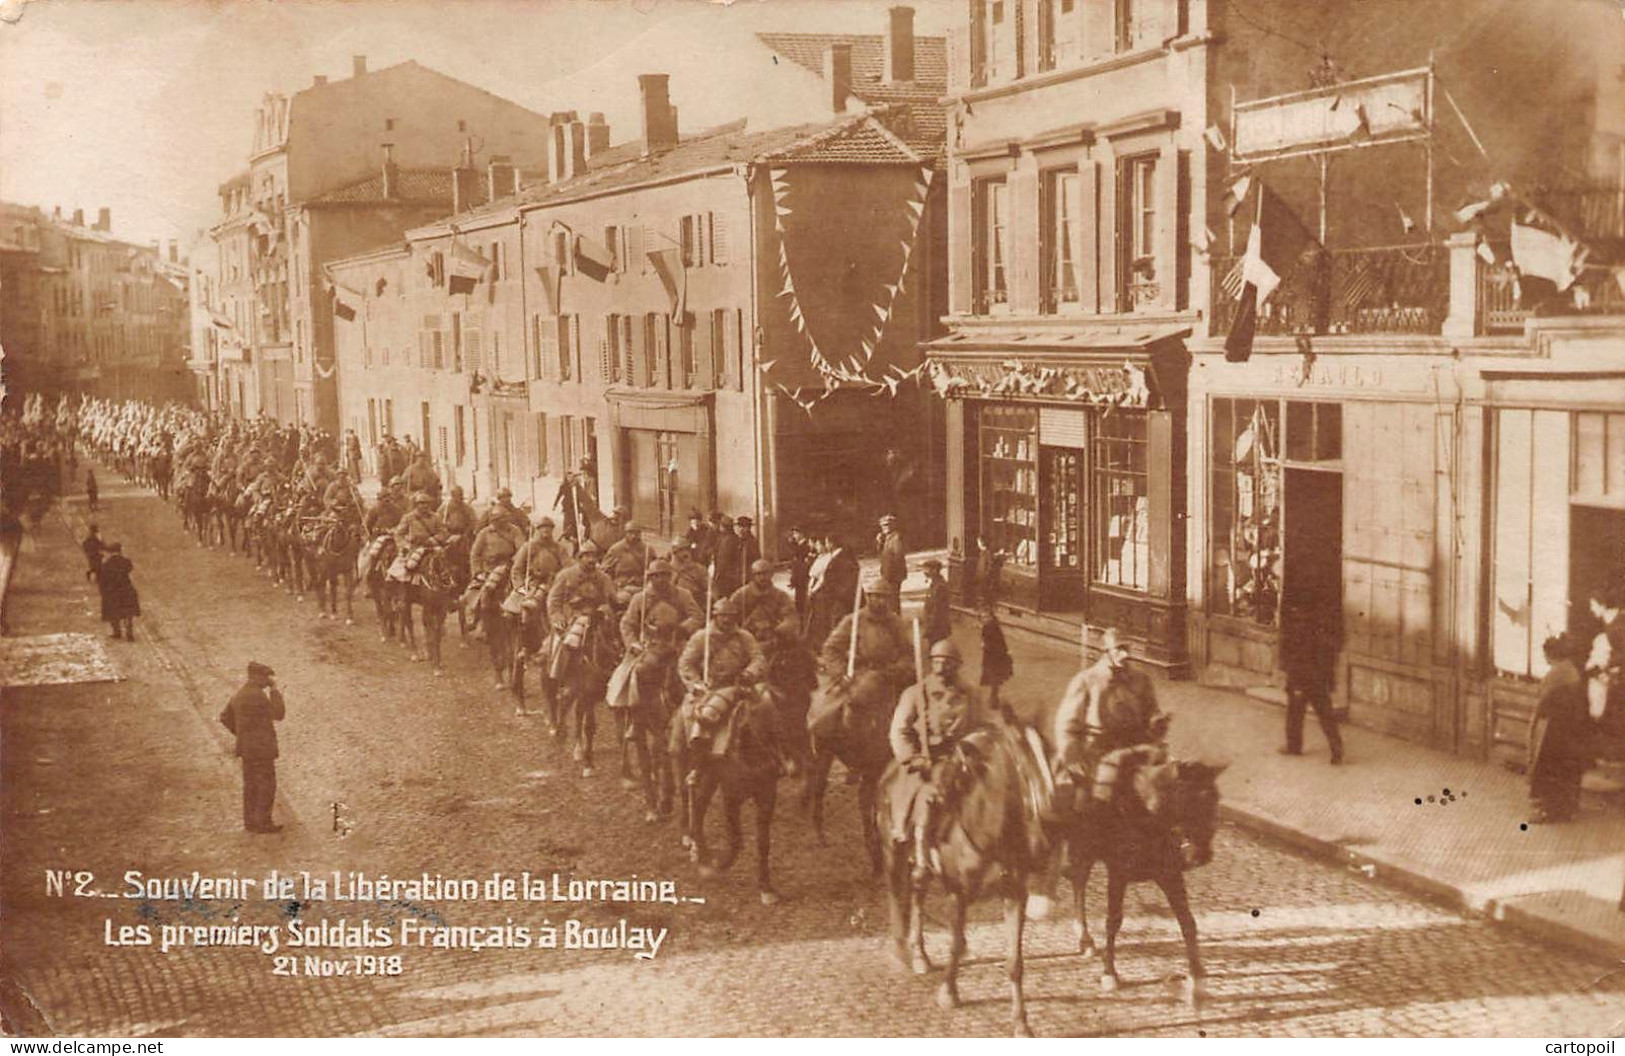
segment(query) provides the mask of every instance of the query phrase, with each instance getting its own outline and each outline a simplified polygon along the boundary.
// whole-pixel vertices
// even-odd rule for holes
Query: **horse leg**
[[[729,870],[736,859],[743,843],[742,824],[742,813],[744,797],[733,790],[724,782],[719,782],[722,786],[722,791],[726,834],[727,838],[726,848],[716,867],[719,873]]]
[[[1005,898],[1005,916],[1007,935],[1006,971],[1010,986],[1013,1035],[1017,1037],[1032,1037],[1032,1032],[1027,1016],[1023,986],[1024,965],[1023,960],[1023,946],[1026,898],[1024,892],[1016,887],[1011,894]]]
[[[690,850],[691,860],[698,863],[700,874],[704,879],[716,876],[717,872],[710,862],[710,856],[704,833],[705,827],[705,817],[711,800],[717,788],[717,781],[710,767],[701,768],[698,783],[692,787],[691,813],[692,817],[691,846]]]
[[[777,785],[775,776],[770,772],[766,777],[759,779],[764,782],[763,787],[754,794],[756,829],[757,873],[759,896],[763,905],[776,905],[781,899],[772,886],[770,870],[771,826],[775,810]]]
[[[584,777],[594,777],[593,754],[597,720],[596,715],[596,700],[592,688],[579,686],[575,698],[577,743],[580,750]]]
[[[1093,860],[1085,859],[1081,865],[1075,865],[1071,878],[1074,894],[1077,915],[1075,925],[1077,933],[1078,951],[1085,959],[1094,956],[1097,952],[1095,944],[1087,925],[1087,914],[1086,899],[1088,882],[1094,866]]]
[[[1034,920],[1047,920],[1053,911],[1061,868],[1057,856],[1052,856],[1043,869],[1029,876],[1026,915]]]
[[[1115,869],[1108,864],[1107,876],[1108,880],[1107,930],[1101,980],[1101,991],[1108,994],[1118,989],[1118,978],[1115,967],[1115,943],[1123,920],[1124,910],[1124,899],[1128,883],[1122,869]]]
[[[872,770],[866,770],[862,775],[858,788],[858,808],[861,821],[864,841],[871,863],[872,875],[879,876],[883,865],[882,859],[881,838],[875,811],[878,777]]]
[[[827,789],[829,773],[833,763],[833,754],[824,748],[814,752],[803,783],[802,800],[803,809],[810,813],[812,823],[820,846],[827,843],[824,827],[824,800]]]
[[[1189,974],[1184,984],[1184,996],[1188,1005],[1194,1009],[1201,1001],[1205,985],[1205,973],[1199,955],[1196,922],[1191,911],[1182,873],[1171,872],[1164,876],[1159,876],[1156,881],[1162,890],[1179,925],[1186,949]]]
[[[631,707],[613,708],[615,737],[619,748],[619,777],[622,790],[633,791],[640,785],[633,772],[632,759],[634,748],[631,742],[635,721]],[[647,775],[647,761],[645,757],[643,771]]]
[[[890,842],[886,865],[886,882],[891,942],[891,957],[898,970],[907,973],[912,969],[908,949],[913,900],[909,854],[906,844]]]
[[[968,900],[963,894],[955,893],[952,899],[952,918],[950,922],[950,948],[944,971],[944,978],[937,991],[936,998],[939,1007],[945,1010],[951,1010],[959,1007],[960,997],[957,985],[957,977],[967,944],[965,935]]]
[[[925,903],[929,885],[929,877],[916,881],[914,877],[912,840],[899,849],[899,856],[906,864],[908,871],[905,882],[908,886],[910,894],[910,912],[907,944],[910,956],[910,967],[913,974],[923,975],[929,972],[932,966],[925,948],[923,932]]]
[[[445,673],[442,660],[442,647],[446,612],[443,604],[438,601],[429,601],[421,606],[425,639],[433,672],[436,677],[443,677]]]
[[[341,574],[344,587],[344,597],[346,613],[345,622],[347,626],[353,626],[355,622],[353,607],[353,597],[356,586],[356,578],[353,570],[354,558],[347,558],[345,568]]]
[[[500,615],[486,611],[480,619],[486,628],[488,654],[494,674],[494,689],[499,690],[506,688],[505,678],[507,667],[505,654],[506,638]],[[463,614],[462,605],[457,605],[460,629],[463,622]]]

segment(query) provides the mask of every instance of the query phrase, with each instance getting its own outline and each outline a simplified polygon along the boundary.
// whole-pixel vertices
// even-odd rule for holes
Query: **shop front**
[[[973,607],[991,602],[1030,619],[1036,628],[1076,640],[1080,624],[1095,632],[1114,627],[1141,659],[1177,676],[1186,666],[1184,599],[1185,391],[1188,358],[1178,331],[1135,343],[1082,349],[1053,337],[1043,346],[1023,341],[1018,351],[1005,343],[946,339],[928,346],[933,383],[948,402],[948,511],[951,583],[958,602]]]
[[[614,448],[612,455],[616,469],[616,494],[625,497],[634,523],[665,540],[680,533],[691,510],[711,511],[716,501],[714,432],[711,393],[681,393],[661,390],[611,389],[607,395]]]

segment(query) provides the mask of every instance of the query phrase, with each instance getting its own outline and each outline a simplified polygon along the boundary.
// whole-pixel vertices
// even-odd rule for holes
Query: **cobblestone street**
[[[727,878],[702,882],[669,826],[646,826],[639,797],[622,790],[607,752],[591,779],[490,681],[482,645],[460,648],[452,619],[444,680],[378,638],[369,603],[358,592],[356,625],[316,620],[313,600],[295,602],[238,555],[199,547],[182,533],[175,510],[106,474],[100,525],[132,557],[143,606],[135,644],[105,641],[124,682],[6,690],[3,712],[4,916],[0,931],[11,1030],[69,1035],[817,1035],[1006,1034],[1002,931],[992,905],[976,908],[960,1011],[938,1011],[929,982],[897,974],[884,955],[885,902],[862,857],[853,788],[833,782],[827,848],[796,808],[797,782],[782,785],[772,863],[783,905],[760,905],[744,855]],[[1042,1035],[1614,1035],[1625,1029],[1625,974],[1415,900],[1388,887],[1225,828],[1213,864],[1189,875],[1210,981],[1208,1002],[1192,1012],[1175,985],[1185,966],[1177,929],[1154,887],[1132,889],[1118,955],[1124,987],[1110,998],[1098,992],[1098,962],[1075,955],[1070,913],[1029,925],[1027,987],[1033,1028]],[[120,926],[336,920],[376,923],[413,916],[441,925],[562,924],[572,912],[585,923],[671,929],[656,958],[640,961],[624,950],[361,951],[403,955],[399,978],[280,976],[259,950],[110,947]],[[675,879],[689,902],[622,907],[535,902],[327,903],[101,900],[48,893],[50,869],[90,870],[100,891],[122,893],[127,869],[158,877],[364,872],[370,876],[488,878],[493,872]],[[240,830],[239,777],[216,716],[252,658],[275,666],[289,705],[280,733],[278,836],[250,836]],[[83,499],[70,498],[25,546],[12,599],[12,633],[103,632],[75,544],[85,527]],[[947,950],[940,902],[927,941],[937,959]],[[1104,882],[1097,874],[1090,915],[1103,927]],[[328,960],[351,960],[355,951],[327,950]]]

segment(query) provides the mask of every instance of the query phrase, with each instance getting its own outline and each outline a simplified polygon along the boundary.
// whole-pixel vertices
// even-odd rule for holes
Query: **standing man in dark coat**
[[[789,580],[793,595],[799,624],[805,627],[810,581],[810,571],[814,556],[814,548],[812,542],[800,526],[790,528],[788,548]]]
[[[952,631],[947,584],[942,577],[942,562],[935,558],[929,558],[922,564],[927,580],[928,588],[922,611],[922,628],[928,648],[936,642],[950,638]]]
[[[1528,772],[1530,781],[1530,799],[1537,812],[1530,820],[1537,825],[1570,821],[1578,811],[1582,778],[1592,762],[1590,747],[1595,734],[1580,666],[1584,661],[1589,647],[1580,637],[1571,633],[1548,638],[1543,646],[1550,668],[1543,680],[1529,744]]]
[[[90,512],[96,512],[99,508],[99,494],[98,483],[93,468],[87,468],[85,488],[87,500],[87,507]]]
[[[285,718],[285,704],[282,693],[275,685],[273,669],[256,661],[248,664],[248,681],[233,697],[220,714],[219,721],[236,736],[235,753],[241,760],[243,779],[243,818],[245,830],[254,833],[274,833],[282,830],[282,826],[272,822],[272,809],[276,792],[275,761],[279,754],[275,723]]]
[[[895,515],[887,514],[879,519],[880,532],[877,540],[879,547],[879,569],[881,577],[893,587],[893,596],[900,598],[903,583],[908,574],[906,550],[903,538],[898,528],[898,521]]]
[[[689,525],[682,536],[692,547],[692,555],[699,564],[704,566],[709,564],[714,554],[716,534],[715,530],[704,518],[698,508],[689,512]]]
[[[715,567],[714,588],[717,598],[729,597],[742,583],[742,569],[739,564],[739,539],[734,530],[732,518],[718,512],[714,526],[716,533],[715,548],[711,557]]]
[[[107,554],[100,568],[97,581],[101,594],[102,619],[113,626],[112,639],[124,638],[133,642],[133,617],[140,615],[139,595],[130,578],[133,563],[122,554],[122,543],[114,542],[107,546]]]
[[[1281,753],[1300,756],[1303,752],[1303,729],[1307,709],[1313,708],[1329,746],[1332,766],[1343,762],[1343,744],[1330,701],[1336,658],[1339,646],[1338,634],[1322,605],[1294,605],[1288,602],[1281,611],[1280,663],[1287,676],[1286,744]]]
[[[100,572],[107,549],[107,545],[99,534],[99,526],[94,522],[88,525],[88,534],[81,546],[89,565],[84,578],[96,580],[99,584]]]
[[[760,543],[753,530],[753,520],[747,516],[740,516],[735,521],[735,529],[739,547],[736,573],[737,581],[735,589],[747,582],[753,565],[762,557]]]

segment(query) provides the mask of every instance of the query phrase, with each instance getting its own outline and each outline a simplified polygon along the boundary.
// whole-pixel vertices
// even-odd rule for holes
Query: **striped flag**
[[[1381,293],[1383,283],[1377,266],[1369,262],[1362,262],[1348,279],[1338,299],[1342,314],[1346,317],[1351,315]]]

